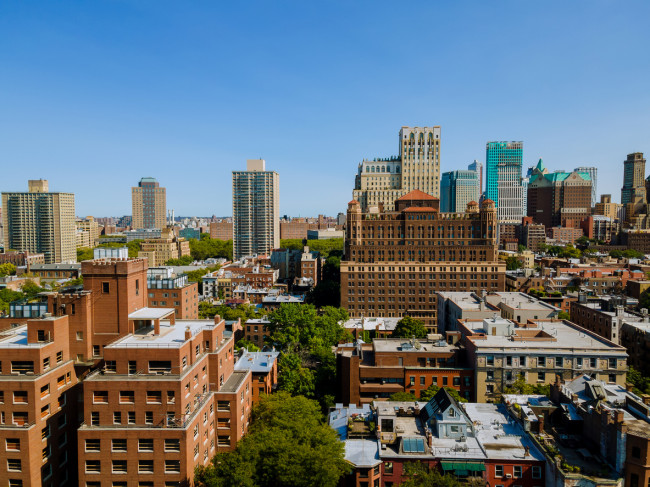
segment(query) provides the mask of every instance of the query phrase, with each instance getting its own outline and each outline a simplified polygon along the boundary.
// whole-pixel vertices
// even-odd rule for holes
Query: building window
[[[85,467],[85,472],[88,473],[101,473],[101,464],[99,460],[86,460]]]
[[[544,382],[545,380],[545,373],[543,372],[538,372],[537,382]]]
[[[486,365],[489,366],[494,366],[494,356],[487,356],[486,359]]]
[[[139,439],[138,442],[138,451],[143,452],[153,452],[154,447],[154,443],[153,439]]]
[[[514,478],[521,478],[522,476],[522,466],[517,466],[517,465],[513,467],[513,474]]]
[[[138,473],[153,473],[154,471],[154,464],[153,460],[139,460],[138,467]]]
[[[85,442],[85,451],[88,452],[99,452],[100,450],[100,439],[86,439]]]
[[[495,465],[495,477],[503,477],[503,465]]]
[[[116,424],[121,424],[121,412],[119,411],[115,411],[113,414],[113,423]]]
[[[167,452],[180,452],[180,440],[178,439],[165,439],[164,447],[164,451]]]
[[[153,412],[151,411],[146,411],[145,414],[145,424],[149,424],[149,425],[153,424]]]
[[[106,294],[110,292],[110,283],[108,282],[102,282],[102,293]]]
[[[180,473],[180,460],[165,460],[165,473]]]
[[[125,474],[127,473],[127,461],[125,460],[113,460],[112,463],[112,473]]]
[[[541,479],[542,477],[542,468],[539,466],[533,466],[532,469],[532,478],[535,479]]]

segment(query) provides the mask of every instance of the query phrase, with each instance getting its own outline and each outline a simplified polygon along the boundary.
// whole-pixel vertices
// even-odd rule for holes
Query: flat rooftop
[[[47,342],[28,343],[28,329],[27,325],[21,325],[23,326],[16,327],[0,332],[0,349],[19,348],[23,347],[38,348],[45,346],[51,343],[51,341]]]
[[[131,320],[158,320],[175,313],[175,308],[150,308],[146,307],[138,310],[134,312],[129,314],[128,317]]]
[[[395,352],[399,351],[404,352],[428,352],[453,353],[459,348],[448,344],[443,340],[431,342],[424,340],[413,340],[402,338],[396,338],[394,339],[377,339],[373,340],[372,344],[376,353],[381,352]]]
[[[160,321],[160,335],[155,335],[153,326],[142,328],[132,334],[128,335],[105,347],[106,348],[179,348],[185,343],[185,332],[188,327],[192,336],[194,336],[203,330],[212,330],[216,325],[213,320],[177,320],[174,325],[167,321]]]
[[[394,330],[398,322],[402,318],[372,317],[362,318],[350,319],[342,323],[342,326],[348,329],[360,329],[368,331],[373,331],[377,330],[384,331],[390,331]]]
[[[250,372],[247,370],[235,370],[228,379],[218,392],[228,393],[232,393],[236,392],[244,381],[247,376]]]
[[[235,370],[249,370],[252,372],[266,373],[271,371],[280,353],[274,351],[268,352],[250,352],[246,351],[236,363],[234,367]]]
[[[582,351],[593,355],[596,351],[625,353],[625,348],[615,344],[595,334],[591,334],[582,328],[565,320],[559,321],[552,321],[532,320],[534,324],[532,327],[512,327],[514,334],[521,333],[521,338],[513,340],[511,335],[500,336],[484,334],[483,321],[467,320],[463,325],[478,334],[483,334],[483,336],[467,336],[466,338],[482,351],[486,349],[494,349],[498,351],[512,350],[513,354],[517,349],[541,349],[564,350],[574,352]],[[548,339],[534,337],[536,331],[548,336]],[[527,335],[532,338],[526,339]]]
[[[480,403],[464,403],[462,407],[476,428],[476,438],[483,448],[488,459],[524,459],[544,461],[545,457],[535,448],[533,443],[525,434],[523,430],[513,419],[508,417],[503,405]],[[528,447],[528,455],[525,454]]]

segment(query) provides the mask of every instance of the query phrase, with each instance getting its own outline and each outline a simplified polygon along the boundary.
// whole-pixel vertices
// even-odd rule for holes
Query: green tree
[[[426,389],[421,392],[420,396],[420,400],[428,401],[440,390],[440,386],[433,384]],[[461,397],[457,390],[450,387],[445,387],[450,396],[454,398],[458,402],[467,402],[467,399]]]
[[[544,243],[545,242],[540,242],[538,245],[538,251],[541,253],[545,253],[547,252],[549,247],[548,244]]]
[[[642,259],[646,256],[645,255],[644,253],[634,249],[627,249],[622,252],[622,257],[629,259]]]
[[[558,319],[565,320],[570,320],[570,316],[568,312],[564,311],[560,311],[558,314]]]
[[[422,321],[412,318],[409,316],[404,316],[397,324],[391,335],[392,338],[410,338],[414,337],[420,339],[426,338],[428,332]]]
[[[584,236],[580,237],[576,240],[576,244],[580,245],[585,246],[589,244],[589,239],[588,237],[583,235]]]
[[[582,252],[578,249],[576,248],[572,245],[567,245],[559,251],[557,255],[558,255],[563,258],[579,258],[582,256]]]
[[[227,260],[232,260],[233,256],[233,244],[232,240],[225,241],[210,238],[209,234],[205,233],[202,233],[199,240],[195,239],[190,239],[189,242],[191,255],[192,259],[201,261],[210,258],[223,258]]]
[[[390,401],[415,401],[417,400],[416,396],[412,393],[408,392],[404,392],[400,391],[400,392],[393,393],[390,397]]]
[[[209,466],[197,468],[194,480],[199,487],[228,487],[232,486],[265,487],[290,487],[335,487],[343,475],[350,471],[350,466],[344,459],[344,446],[333,429],[324,423],[316,402],[300,396],[293,397],[284,391],[262,398],[252,411],[248,434],[240,441],[234,451],[218,454]]]
[[[519,244],[518,247],[518,251],[519,253],[523,252],[527,250],[527,247],[525,245],[521,244]]]
[[[175,259],[171,259],[166,262],[165,261],[165,265],[170,266],[187,266],[191,264],[192,264],[193,260],[191,256],[184,256]]]
[[[609,256],[613,258],[619,259],[623,257],[623,252],[620,250],[616,249],[609,252]]]
[[[334,239],[314,240],[308,240],[307,243],[311,250],[320,252],[322,257],[326,258],[333,256],[342,257],[344,246],[344,238],[332,238]],[[303,239],[282,239],[280,243],[281,248],[300,250],[304,247]]]
[[[284,353],[279,357],[278,366],[278,389],[286,392],[292,395],[301,395],[306,397],[313,398],[315,393],[315,372],[303,366],[299,355],[291,353]]]
[[[94,258],[94,250],[90,248],[82,247],[81,247],[77,249],[77,262],[81,262],[87,260],[93,260]]]
[[[435,467],[430,467],[423,463],[419,462],[409,462],[404,464],[404,476],[407,478],[399,484],[403,487],[460,487],[464,485],[451,474],[442,475]]]
[[[255,352],[260,351],[260,348],[255,344],[242,338],[236,342],[235,347],[238,349],[246,348],[245,349],[250,352]]]
[[[512,385],[512,386],[505,389],[506,394],[533,394],[534,390],[532,385],[528,384],[525,380],[523,376],[519,376]]]
[[[523,267],[523,263],[516,257],[512,256],[506,258],[506,269],[509,270],[516,270],[522,267]]]
[[[14,264],[10,263],[3,263],[5,264],[0,264],[0,277],[2,277],[16,274],[16,267]]]

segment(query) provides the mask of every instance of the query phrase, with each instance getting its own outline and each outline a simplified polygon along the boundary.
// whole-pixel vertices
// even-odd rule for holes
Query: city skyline
[[[420,7],[417,14],[380,5],[296,5],[289,15],[269,5],[258,4],[252,15],[237,5],[181,7],[169,3],[62,5],[3,4],[1,10],[0,43],[11,47],[0,55],[6,71],[0,81],[4,116],[0,117],[0,152],[4,164],[29,168],[25,175],[11,170],[3,180],[2,191],[16,191],[27,178],[47,178],[56,190],[76,193],[78,213],[101,216],[129,214],[129,187],[143,175],[152,175],[169,189],[168,204],[179,215],[205,214],[229,215],[229,197],[213,198],[207,206],[202,194],[229,194],[229,173],[251,157],[263,157],[283,176],[281,215],[335,214],[345,209],[358,162],[395,153],[396,127],[441,125],[445,142],[441,157],[441,172],[462,169],[475,158],[484,163],[483,146],[489,140],[521,140],[525,142],[524,169],[542,157],[551,170],[593,165],[599,168],[599,192],[620,195],[622,163],[627,153],[650,151],[646,144],[650,98],[644,85],[648,69],[644,47],[650,35],[642,25],[650,6],[642,2],[627,2],[613,10],[609,1],[570,5],[555,2],[557,8],[508,2],[499,9],[475,1],[471,9],[454,5]],[[421,49],[409,49],[393,42],[400,37],[408,44],[431,46],[436,63],[423,62]],[[485,19],[497,12],[510,29],[497,33]],[[379,24],[396,29],[390,39],[371,35]],[[418,71],[405,90],[403,73],[414,65]],[[634,65],[636,76],[620,76]],[[636,36],[620,36],[613,33],[632,30]],[[99,187],[87,183],[95,177],[103,180]],[[436,29],[428,29],[430,18],[437,18]],[[319,180],[315,186],[300,184],[305,180]],[[378,74],[368,82],[367,72]]]

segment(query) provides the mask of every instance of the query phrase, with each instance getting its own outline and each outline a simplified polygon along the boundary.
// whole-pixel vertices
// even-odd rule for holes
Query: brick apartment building
[[[156,269],[149,269],[147,277],[148,306],[154,308],[166,308],[173,307],[175,310],[175,317],[178,319],[198,319],[198,282],[189,282],[187,275],[183,274],[179,275],[174,275],[169,268],[160,268]]]
[[[6,486],[38,486],[56,487],[63,485],[76,485],[76,441],[78,381],[70,348],[71,339],[68,316],[55,317],[47,316],[41,319],[29,319],[26,324],[9,330],[0,335],[0,447],[3,452],[3,460],[0,464],[0,484]]]
[[[268,351],[250,352],[246,350],[235,364],[235,371],[245,371],[250,370],[252,374],[252,398],[253,404],[257,403],[265,394],[270,394],[276,390],[278,379],[277,360],[280,352],[272,351]]]
[[[0,264],[10,263],[18,267],[25,266],[28,272],[33,264],[45,264],[45,254],[41,253],[33,253],[26,251],[8,251],[4,253],[0,253]]]
[[[357,404],[370,403],[375,400],[386,400],[395,392],[411,392],[417,397],[432,384],[455,389],[464,397],[468,399],[472,398],[474,370],[459,367],[463,349],[440,340],[376,339],[368,344],[340,345],[337,349],[337,377],[340,377],[340,402],[347,404]]]
[[[345,250],[345,259],[341,263],[341,306],[347,309],[351,317],[374,316],[400,317],[406,315],[421,319],[430,330],[435,331],[436,323],[437,291],[505,291],[505,262],[497,260],[497,230],[496,209],[492,200],[485,200],[480,210],[477,203],[470,202],[466,213],[440,213],[438,199],[416,190],[395,201],[395,211],[384,211],[383,207],[362,213],[361,206],[355,199],[348,204]]]
[[[226,323],[217,315],[213,321],[174,320],[174,309],[156,309],[144,308],[131,314],[129,318],[129,334],[104,348],[104,369],[94,371],[84,381],[84,422],[78,432],[79,472],[80,485],[93,487],[131,479],[145,485],[178,486],[192,478],[196,466],[207,464],[217,452],[233,450],[236,443],[247,431],[252,394],[252,373],[248,370],[234,371],[234,337],[226,328]]]
[[[210,222],[209,228],[210,238],[220,240],[226,241],[233,240],[233,223],[226,221],[220,221],[218,222]]]

